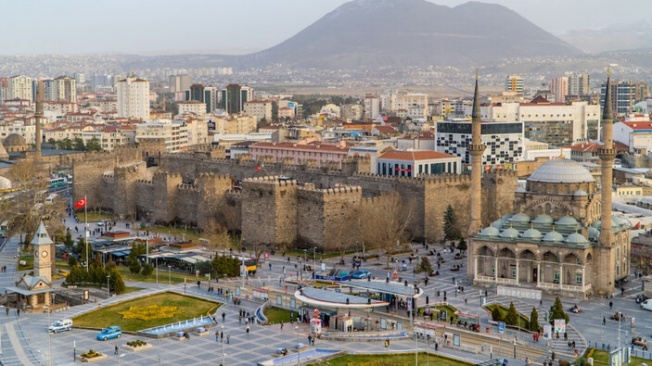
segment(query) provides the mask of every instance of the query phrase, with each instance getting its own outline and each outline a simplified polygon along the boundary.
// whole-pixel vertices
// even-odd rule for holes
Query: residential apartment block
[[[117,106],[118,117],[137,118],[144,120],[148,120],[150,117],[150,94],[149,81],[133,77],[127,77],[116,82]]]
[[[248,115],[255,117],[257,122],[263,119],[269,122],[273,121],[272,120],[272,100],[251,100],[244,103],[244,112]]]

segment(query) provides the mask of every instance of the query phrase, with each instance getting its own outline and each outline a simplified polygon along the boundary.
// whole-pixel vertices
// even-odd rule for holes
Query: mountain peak
[[[276,46],[251,56],[256,63],[281,64],[292,67],[340,69],[345,68],[365,68],[443,65],[474,66],[497,62],[501,59],[528,56],[562,56],[582,53],[503,6],[472,1],[453,8],[434,4],[425,0],[354,0],[339,7],[291,38]]]

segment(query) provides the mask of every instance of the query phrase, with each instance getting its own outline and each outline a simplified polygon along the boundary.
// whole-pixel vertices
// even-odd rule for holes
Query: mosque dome
[[[542,234],[539,230],[532,228],[531,228],[527,230],[520,236],[523,238],[536,240],[541,239],[542,235]]]
[[[26,145],[26,141],[25,138],[15,133],[11,133],[13,134],[8,135],[3,142],[3,145],[6,147],[22,146]]]
[[[582,165],[570,159],[561,158],[547,161],[534,171],[527,181],[532,182],[555,183],[578,183],[595,182],[595,180],[588,170]]]
[[[493,222],[492,222],[491,226],[498,229],[502,228],[503,224],[503,223],[502,219],[499,219]]]
[[[589,239],[598,239],[600,232],[597,228],[593,227],[589,227],[588,231]]]
[[[584,244],[588,243],[588,240],[582,235],[578,233],[573,233],[569,235],[568,235],[565,241],[566,243],[573,244]]]
[[[509,228],[505,230],[500,234],[501,239],[502,238],[510,238],[515,239],[513,238],[518,238],[519,234],[519,230],[513,228]]]
[[[562,217],[555,222],[556,225],[573,226],[578,224],[577,220],[573,217],[569,216],[565,216],[563,217]]]
[[[544,225],[548,225],[552,224],[554,220],[553,221],[552,217],[546,214],[541,214],[536,217],[533,222],[536,224]]]
[[[558,232],[554,231],[550,231],[552,232],[549,232],[544,236],[543,241],[554,242],[560,242],[564,241],[564,239],[563,235]]]
[[[518,213],[511,217],[510,221],[514,223],[529,223],[531,219],[529,216],[523,213]]]
[[[500,235],[500,231],[496,227],[492,226],[485,228],[479,233],[480,236],[491,237],[496,237]]]
[[[585,191],[581,189],[578,190],[574,192],[574,196],[578,197],[587,196],[588,196],[588,193]]]

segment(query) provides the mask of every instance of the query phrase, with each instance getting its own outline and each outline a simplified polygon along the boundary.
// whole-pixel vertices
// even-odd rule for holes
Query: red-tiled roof
[[[381,155],[379,158],[384,159],[400,160],[413,161],[423,160],[440,159],[444,159],[455,158],[455,156],[435,151],[428,150],[424,151],[407,151],[391,150]]]
[[[641,121],[637,121],[633,122],[621,122],[624,124],[634,130],[648,130],[652,129],[652,122],[648,121],[640,122]]]

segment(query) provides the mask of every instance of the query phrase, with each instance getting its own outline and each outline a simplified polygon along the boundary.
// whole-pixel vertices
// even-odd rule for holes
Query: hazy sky
[[[0,54],[53,54],[111,52],[135,53],[199,51],[258,50],[273,46],[290,37],[348,0],[0,0],[1,19],[0,24]],[[501,4],[515,11],[542,28],[557,35],[569,29],[598,28],[604,25],[632,23],[649,17],[652,13],[652,0],[488,0],[483,2]],[[434,3],[451,7],[467,2],[467,0],[428,0]]]

